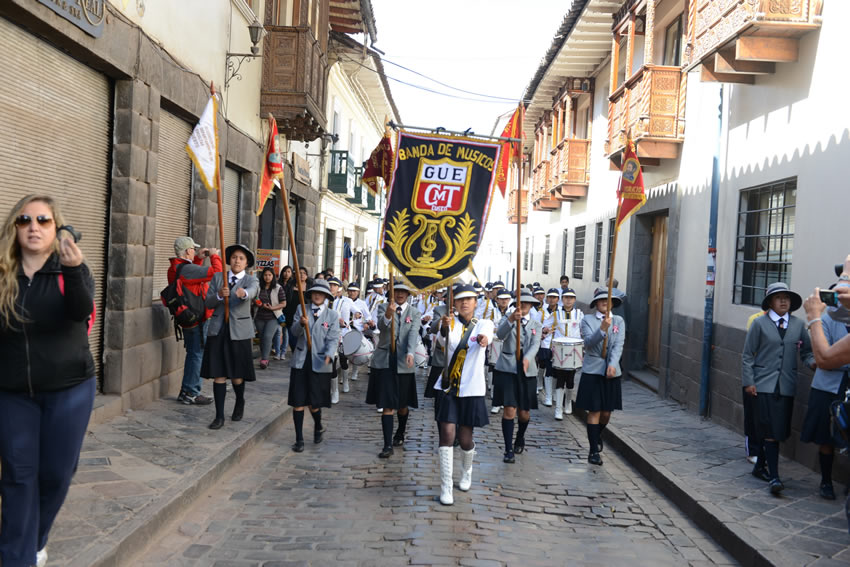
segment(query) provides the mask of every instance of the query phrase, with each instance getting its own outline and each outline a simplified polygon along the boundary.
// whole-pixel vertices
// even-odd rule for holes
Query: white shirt
[[[788,312],[784,316],[780,316],[774,311],[771,308],[768,312],[769,317],[773,321],[774,325],[778,327],[778,322],[780,319],[784,319],[783,328],[787,329],[790,319]]]
[[[571,311],[568,319],[566,313],[561,305],[561,311],[559,315],[559,319],[555,334],[555,338],[567,337],[581,339],[580,325],[584,315],[580,309],[574,307]]]
[[[557,328],[561,325],[562,321],[565,317],[560,305],[557,305],[554,311],[550,312],[548,306],[543,310],[544,316],[543,327],[549,329],[549,333],[541,340],[541,348],[550,348],[552,339],[557,331]]]
[[[228,287],[232,287],[233,278],[235,277],[237,282],[241,281],[241,279],[245,276],[246,272],[244,270],[237,274],[234,274],[232,271],[228,270],[228,274],[227,279]],[[223,297],[217,295],[219,300],[223,301]]]
[[[365,324],[372,319],[369,309],[365,301],[359,298],[353,301],[351,310],[352,314],[359,312],[361,316],[360,318],[354,317],[352,320],[352,324],[355,329],[362,332]]]
[[[480,318],[471,332],[469,344],[461,373],[460,387],[458,393],[459,397],[485,396],[486,390],[485,363],[486,348],[482,347],[475,340],[479,334],[487,337],[488,341],[492,341],[495,329],[492,321]],[[447,364],[450,364],[463,334],[463,325],[455,315],[453,327],[451,326],[447,337],[438,336],[438,342],[444,343],[448,340],[447,359]],[[445,389],[448,385],[442,385],[443,375],[441,374],[434,387],[436,389]]]

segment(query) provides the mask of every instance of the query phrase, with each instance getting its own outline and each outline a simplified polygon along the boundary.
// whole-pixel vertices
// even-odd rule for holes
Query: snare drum
[[[414,363],[417,368],[425,368],[428,363],[428,351],[420,337],[418,341],[416,348],[414,352]]]
[[[371,342],[367,339],[357,330],[351,330],[342,338],[342,352],[351,363],[358,366],[366,365],[370,362],[374,347]]]
[[[553,368],[565,370],[576,370],[582,367],[583,361],[583,340],[575,338],[565,337],[560,337],[552,340],[551,344],[552,356],[552,364]]]

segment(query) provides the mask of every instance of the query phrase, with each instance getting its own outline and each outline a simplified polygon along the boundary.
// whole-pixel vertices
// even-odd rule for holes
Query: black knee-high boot
[[[513,443],[514,421],[513,419],[502,418],[502,428],[505,445],[505,453],[513,453]]]
[[[216,411],[216,420],[220,419],[224,420],[224,408],[227,389],[226,383],[214,383],[213,388],[215,409]]]

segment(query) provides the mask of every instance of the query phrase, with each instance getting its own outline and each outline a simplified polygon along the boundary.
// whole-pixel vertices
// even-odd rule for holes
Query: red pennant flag
[[[278,131],[276,121],[270,113],[268,117],[270,133],[260,186],[259,202],[257,216],[261,214],[265,203],[268,197],[272,192],[275,179],[283,179],[283,168],[282,157],[279,150]]]
[[[379,190],[378,183],[378,178],[383,178],[385,187],[389,186],[391,177],[393,160],[394,156],[392,147],[392,143],[389,135],[385,135],[370,155],[366,163],[365,169],[362,175],[362,181],[373,195],[377,195]]]
[[[507,172],[515,156],[519,155],[518,143],[507,142],[503,144],[498,165],[496,181],[503,197],[505,196],[507,181]],[[519,127],[520,117],[519,119],[520,108],[517,108],[502,132],[501,137],[516,138],[520,137]]]
[[[615,230],[619,230],[622,224],[645,204],[646,199],[641,167],[633,140],[628,139],[623,156],[623,162],[620,186],[618,190],[619,211]]]

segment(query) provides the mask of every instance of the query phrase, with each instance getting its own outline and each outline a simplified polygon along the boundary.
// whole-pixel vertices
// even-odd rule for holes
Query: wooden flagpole
[[[521,207],[522,203],[521,198],[523,178],[523,145],[521,141],[518,144],[519,149],[518,154],[518,182],[516,196],[517,234],[516,283],[516,310],[521,311],[521,294],[522,290],[521,281],[521,226],[522,222]],[[516,321],[516,348],[517,374],[520,375],[522,355],[521,352],[521,318]],[[519,138],[522,140],[523,124],[523,112],[521,101],[518,105],[518,130]]]
[[[441,381],[444,392],[448,393],[450,389],[449,378],[450,372],[449,365],[450,361],[448,356],[451,327],[447,331],[445,350],[446,360]],[[446,305],[447,309],[445,314],[452,320],[454,316],[453,297],[453,291],[454,283],[451,281],[448,282],[448,292]],[[438,333],[441,333],[441,329],[438,327]]]
[[[300,274],[300,269],[297,252],[295,239],[292,226],[289,205],[289,199],[286,190],[283,178],[280,179],[281,184],[283,205],[292,258],[294,266],[299,300],[302,312],[302,316],[307,317],[304,295]],[[312,348],[309,320],[308,318],[308,324],[304,327],[307,345],[308,350]]]
[[[392,313],[390,329],[390,346],[392,354],[396,352],[395,329],[395,313]],[[394,277],[392,268],[390,268],[389,273],[388,301],[387,306],[394,302]]]
[[[225,255],[225,243],[223,231],[223,215],[222,192],[221,173],[218,164],[218,156],[216,156],[216,180],[218,216],[220,243],[220,249],[223,256]],[[224,299],[225,310],[224,315],[225,323],[229,323],[229,293]],[[227,280],[226,273],[222,266],[222,272],[223,288],[229,290],[229,283]],[[214,84],[211,80],[210,87],[210,93],[213,98],[216,94]],[[229,266],[229,258],[225,258]],[[219,150],[216,144],[216,152]]]
[[[611,318],[612,298],[612,294],[614,275],[614,270],[619,230],[619,222],[622,204],[622,199],[618,199],[617,214],[615,218],[615,232],[612,246],[610,266],[610,271],[608,281],[608,290],[607,294],[608,310],[606,316],[609,320]],[[602,359],[607,357],[608,334],[607,331],[603,340],[602,355]],[[621,188],[622,182],[622,177],[621,175],[619,188]],[[620,191],[618,188],[618,196]]]

